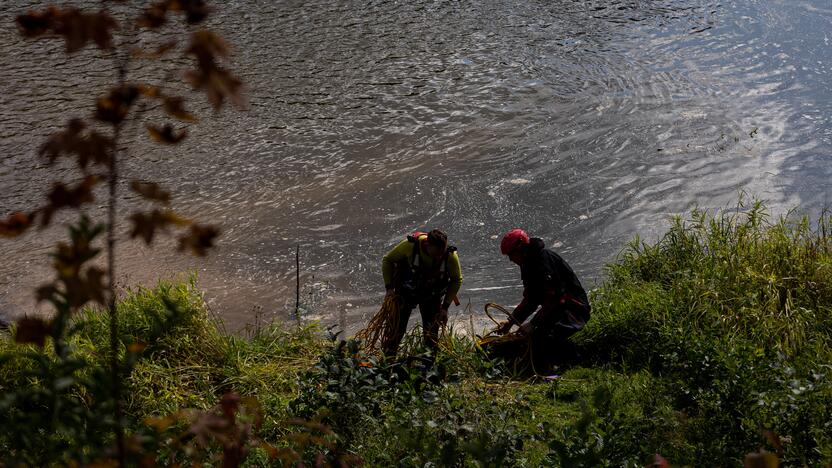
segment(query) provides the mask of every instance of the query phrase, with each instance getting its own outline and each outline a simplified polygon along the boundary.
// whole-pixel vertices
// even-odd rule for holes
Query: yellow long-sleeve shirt
[[[408,263],[413,255],[414,243],[407,240],[403,240],[383,257],[382,264],[382,270],[385,286],[392,286],[395,265],[403,262]],[[446,307],[453,301],[460,289],[463,281],[458,254],[455,250],[448,255],[447,272],[450,278],[450,282],[443,303]],[[438,267],[437,262],[441,262],[445,259],[437,260],[429,256],[425,253],[425,249],[420,249],[420,264],[426,268],[430,269]],[[428,236],[424,235],[417,240],[421,242]]]

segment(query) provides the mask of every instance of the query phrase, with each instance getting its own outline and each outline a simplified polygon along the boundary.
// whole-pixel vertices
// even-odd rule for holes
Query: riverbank
[[[447,334],[433,370],[393,370],[360,353],[356,342],[332,340],[314,323],[299,329],[279,324],[258,325],[243,336],[227,335],[210,315],[194,282],[163,283],[151,290],[132,290],[119,305],[123,353],[136,364],[125,381],[125,408],[129,431],[142,447],[161,446],[153,454],[168,463],[198,457],[191,444],[202,435],[181,408],[210,410],[222,396],[233,393],[246,397],[250,425],[247,435],[251,447],[244,464],[260,466],[294,457],[362,460],[369,466],[465,465],[470,466],[642,466],[659,453],[674,465],[739,465],[748,453],[764,449],[779,456],[785,465],[816,466],[832,463],[832,220],[825,216],[815,224],[801,218],[771,219],[763,206],[756,204],[713,216],[700,211],[676,220],[668,233],[653,245],[634,240],[607,269],[607,281],[593,293],[593,316],[586,329],[574,338],[583,360],[551,382],[518,379],[501,366],[487,361],[468,337]],[[36,452],[15,455],[36,457],[62,446],[76,451],[68,434],[45,434],[23,423],[38,412],[7,396],[21,389],[48,394],[44,378],[36,378],[39,362],[54,371],[54,357],[43,360],[4,337],[0,346],[0,400],[0,452],[14,454],[25,443]],[[89,311],[76,319],[77,331],[70,343],[83,364],[59,394],[95,409],[90,383],[96,366],[106,368],[108,318]],[[100,451],[89,441],[77,452],[93,458]],[[416,340],[408,341],[403,351],[418,355]],[[210,450],[211,454],[229,451],[222,441]]]

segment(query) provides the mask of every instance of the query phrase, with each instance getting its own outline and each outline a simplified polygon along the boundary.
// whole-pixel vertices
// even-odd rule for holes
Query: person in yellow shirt
[[[448,245],[447,235],[440,230],[435,229],[427,233],[415,232],[397,245],[382,258],[382,271],[386,290],[388,295],[394,294],[400,298],[398,327],[392,340],[382,349],[386,356],[395,356],[399,345],[406,332],[409,316],[418,304],[422,320],[424,342],[432,349],[436,349],[439,328],[447,323],[449,305],[454,302],[462,284],[462,275],[457,249]]]

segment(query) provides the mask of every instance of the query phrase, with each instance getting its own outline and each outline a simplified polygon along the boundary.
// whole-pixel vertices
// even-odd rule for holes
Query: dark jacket
[[[526,249],[526,258],[521,268],[521,274],[524,287],[524,298],[514,311],[513,316],[518,323],[524,322],[540,306],[540,310],[533,320],[536,328],[550,326],[555,323],[565,324],[578,329],[582,328],[589,318],[590,307],[587,295],[575,273],[565,260],[552,250],[546,248],[542,238],[532,238]]]

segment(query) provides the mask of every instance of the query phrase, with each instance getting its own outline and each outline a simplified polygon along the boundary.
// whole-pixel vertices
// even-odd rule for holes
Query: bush
[[[828,459],[829,440],[828,435],[829,406],[819,402],[827,390],[824,370],[831,361],[832,276],[828,275],[832,254],[829,229],[831,218],[825,214],[812,229],[808,218],[789,214],[772,222],[764,204],[756,202],[746,205],[741,202],[737,209],[714,214],[695,210],[688,219],[677,217],[669,231],[653,245],[634,240],[608,269],[608,279],[593,295],[593,319],[574,339],[586,359],[597,365],[611,365],[626,371],[648,370],[668,383],[675,405],[687,421],[685,436],[696,449],[689,457],[675,462],[741,461],[743,454],[762,445],[761,431],[787,435],[782,452],[784,459],[811,464]]]
[[[228,336],[209,315],[193,280],[131,291],[119,305],[120,347],[125,363],[128,440],[163,464],[214,463],[221,456],[252,466],[293,465],[302,462],[359,463],[376,466],[642,466],[659,453],[675,464],[704,465],[742,464],[745,454],[764,449],[787,465],[814,466],[832,463],[832,352],[830,348],[830,280],[824,274],[832,260],[826,236],[828,219],[809,231],[807,221],[784,218],[770,224],[760,204],[725,214],[707,215],[695,211],[690,220],[679,220],[657,244],[633,243],[609,269],[609,278],[593,295],[593,319],[574,339],[585,361],[551,382],[519,379],[486,358],[469,337],[445,333],[434,358],[421,353],[417,329],[403,342],[402,353],[412,357],[400,362],[384,362],[363,354],[358,341],[324,340],[317,325],[290,330],[273,323],[257,327],[242,336]],[[8,464],[91,463],[108,454],[113,441],[104,435],[111,426],[106,365],[106,319],[90,308],[69,324],[68,350],[63,357],[0,337],[0,451]],[[767,259],[774,252],[789,259]]]

